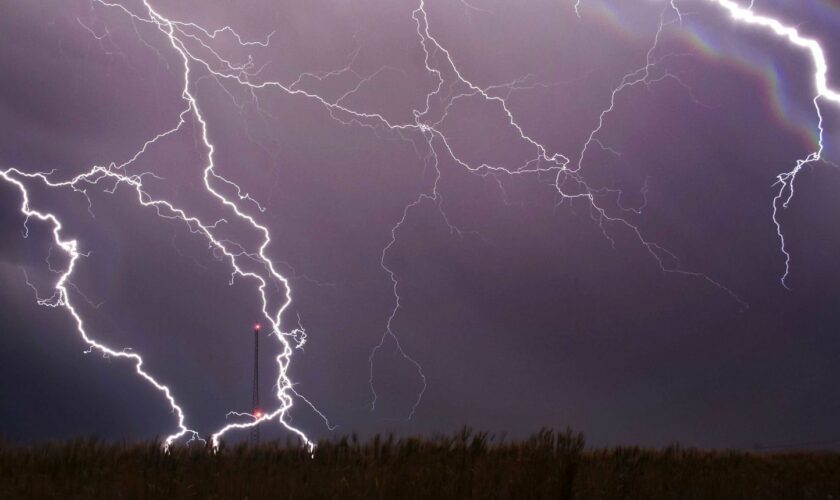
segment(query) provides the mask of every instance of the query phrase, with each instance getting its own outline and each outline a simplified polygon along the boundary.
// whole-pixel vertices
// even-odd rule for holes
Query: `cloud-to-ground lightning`
[[[126,162],[108,167],[95,166],[87,172],[67,181],[52,181],[49,173],[30,174],[11,168],[0,172],[3,178],[17,187],[23,196],[21,211],[28,219],[34,217],[52,223],[55,242],[70,258],[70,263],[55,286],[57,295],[52,301],[38,300],[43,305],[63,306],[70,312],[84,341],[97,350],[110,356],[129,358],[135,361],[137,372],[165,395],[178,418],[179,432],[168,436],[165,441],[166,447],[188,433],[197,434],[185,426],[185,415],[168,388],[142,369],[143,361],[139,354],[115,350],[93,340],[86,331],[81,317],[70,302],[67,284],[76,262],[82,255],[75,240],[63,240],[61,234],[62,225],[55,214],[38,212],[30,207],[28,190],[19,178],[38,179],[51,188],[68,187],[78,192],[80,184],[96,184],[107,179],[115,182],[111,192],[120,184],[131,186],[136,191],[140,205],[155,208],[158,216],[184,221],[191,230],[206,237],[212,246],[224,254],[233,268],[233,276],[238,275],[256,280],[262,301],[262,313],[272,327],[272,331],[282,344],[283,349],[276,359],[279,367],[279,373],[276,385],[280,407],[248,422],[228,424],[211,436],[213,445],[218,446],[220,438],[231,429],[250,427],[263,420],[278,420],[289,430],[301,438],[308,446],[313,445],[305,434],[287,422],[287,414],[292,405],[292,385],[286,374],[293,349],[291,339],[303,339],[300,329],[284,333],[280,326],[281,317],[291,301],[289,285],[265,253],[271,242],[269,230],[214,188],[213,181],[236,187],[239,200],[251,199],[243,194],[239,187],[216,173],[213,160],[214,147],[207,136],[207,124],[191,89],[190,58],[182,41],[176,35],[177,26],[198,27],[192,23],[175,23],[162,16],[147,2],[143,4],[147,10],[146,17],[134,13],[118,3],[98,2],[109,7],[117,7],[137,21],[154,24],[169,40],[173,49],[182,57],[184,84],[181,95],[186,105],[175,127],[149,140]],[[185,123],[189,115],[199,126],[208,161],[203,176],[205,188],[240,219],[246,221],[264,236],[256,255],[237,248],[232,249],[214,235],[215,224],[206,224],[165,200],[154,199],[143,190],[142,175],[127,175],[127,168],[159,140],[180,130]],[[286,291],[286,299],[276,311],[271,312],[266,290],[268,279],[277,280]],[[257,257],[268,273],[268,278],[242,268],[238,262],[241,257],[252,259]],[[233,31],[227,27],[211,32],[198,28],[201,32],[212,38],[222,32]]]
[[[197,433],[186,426],[184,411],[177,403],[169,387],[159,382],[143,368],[143,358],[137,353],[113,349],[97,341],[87,334],[83,320],[73,305],[68,288],[70,278],[78,260],[85,255],[80,251],[78,241],[65,238],[62,234],[63,225],[53,213],[39,211],[31,207],[28,190],[21,179],[34,178],[44,181],[47,185],[56,186],[42,174],[28,174],[13,168],[0,171],[0,177],[17,188],[21,196],[20,212],[27,218],[25,224],[32,219],[40,220],[52,226],[53,241],[69,256],[69,262],[54,285],[55,293],[49,298],[38,298],[39,305],[50,307],[62,307],[70,313],[75,323],[77,331],[89,348],[110,357],[130,359],[134,364],[136,373],[151,384],[164,395],[177,419],[178,432],[168,435],[164,442],[167,447],[176,440],[188,434],[197,437]],[[26,226],[25,236],[29,233]]]
[[[434,36],[424,0],[411,11],[426,72],[434,83],[425,95],[423,107],[409,110],[413,120],[397,123],[379,113],[357,109],[346,104],[348,97],[386,70],[398,70],[385,66],[365,76],[351,69],[359,50],[345,69],[322,73],[304,73],[290,83],[263,79],[251,56],[239,63],[213,45],[218,38],[226,35],[240,48],[269,46],[273,32],[256,41],[249,41],[228,25],[213,30],[192,22],[172,19],[155,8],[149,0],[143,0],[138,12],[118,1],[93,0],[94,5],[120,11],[134,22],[158,30],[183,66],[179,123],[148,140],[123,163],[93,167],[72,179],[57,180],[52,172],[28,173],[16,168],[0,169],[0,177],[15,187],[23,200],[19,209],[27,220],[38,219],[52,226],[53,242],[69,257],[69,264],[59,272],[53,297],[37,300],[40,305],[65,308],[73,318],[78,332],[88,347],[109,356],[132,360],[137,373],[164,395],[177,418],[178,431],[165,438],[167,446],[188,435],[197,437],[197,432],[187,427],[187,418],[168,387],[144,370],[141,354],[115,349],[93,339],[71,299],[72,276],[78,260],[84,257],[78,241],[65,237],[60,216],[31,207],[28,183],[39,183],[51,189],[68,189],[86,194],[85,189],[103,183],[111,193],[120,185],[132,189],[140,206],[152,208],[156,216],[183,222],[190,231],[203,236],[231,267],[231,279],[240,276],[253,281],[261,301],[261,314],[282,346],[276,358],[278,373],[275,386],[278,408],[259,414],[232,412],[227,415],[244,419],[226,424],[210,436],[215,447],[226,433],[274,420],[312,447],[309,437],[289,421],[290,410],[297,398],[313,409],[332,428],[324,413],[297,391],[287,372],[295,349],[303,344],[307,334],[301,325],[288,330],[280,324],[292,301],[291,285],[268,254],[273,239],[268,226],[257,219],[266,209],[232,180],[221,175],[216,169],[215,146],[209,137],[209,124],[196,93],[197,72],[215,80],[223,89],[226,82],[245,88],[256,102],[258,91],[273,90],[314,102],[339,123],[388,132],[422,145],[421,160],[433,173],[433,179],[403,209],[380,256],[380,265],[390,281],[393,301],[380,341],[369,354],[371,409],[377,402],[374,359],[387,341],[393,342],[398,353],[416,369],[422,385],[407,416],[413,417],[426,389],[426,378],[420,363],[405,351],[393,324],[402,306],[397,272],[388,263],[388,255],[412,210],[422,204],[432,203],[451,232],[462,232],[448,219],[438,187],[442,157],[473,175],[490,178],[532,176],[542,180],[548,177],[560,200],[583,200],[606,237],[611,238],[606,227],[611,224],[629,231],[666,272],[699,278],[728,294],[744,308],[747,304],[732,290],[701,272],[682,268],[674,254],[649,238],[624,213],[630,209],[611,209],[600,200],[608,190],[588,185],[584,173],[584,160],[591,146],[611,150],[599,137],[607,117],[616,108],[618,95],[628,87],[672,80],[686,87],[678,77],[667,73],[653,75],[657,62],[655,54],[664,29],[681,23],[684,17],[675,0],[667,2],[670,21],[663,10],[656,35],[640,69],[627,74],[612,91],[609,101],[574,159],[536,140],[517,119],[507,101],[508,93],[528,77],[506,85],[478,86],[462,71],[452,53]],[[217,228],[222,221],[206,222],[171,202],[151,196],[144,185],[144,177],[153,174],[128,172],[138,159],[162,139],[182,131],[189,119],[196,125],[206,161],[202,177],[204,189],[230,216],[261,236],[256,250],[218,235]],[[813,79],[816,91],[813,101],[819,121],[819,148],[776,177],[779,189],[773,200],[773,217],[785,262],[781,283],[785,286],[790,269],[790,259],[777,210],[788,207],[794,195],[794,180],[804,166],[823,160],[823,100],[840,105],[840,94],[828,85],[828,62],[821,44],[778,19],[756,13],[751,2],[747,7],[730,0],[704,0],[722,9],[739,23],[761,27],[807,53],[814,64]],[[498,112],[521,144],[533,154],[519,165],[471,163],[457,149],[443,127],[458,102],[478,98]],[[307,82],[346,73],[356,76],[356,83],[334,100],[307,89]],[[283,291],[281,304],[273,306],[268,294],[271,288]],[[82,21],[78,22],[100,42],[110,33],[98,34]],[[581,0],[572,5],[578,16],[583,15]],[[260,270],[249,270],[253,263]],[[481,10],[463,1],[471,9]]]

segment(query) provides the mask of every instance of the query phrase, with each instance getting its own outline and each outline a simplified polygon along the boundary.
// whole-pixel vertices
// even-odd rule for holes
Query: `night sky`
[[[288,419],[314,439],[352,432],[434,433],[470,426],[519,438],[545,426],[581,430],[592,444],[686,445],[747,448],[806,444],[838,446],[840,409],[840,169],[839,107],[823,101],[825,161],[810,164],[796,178],[794,199],[778,216],[791,260],[789,277],[772,217],[776,178],[818,147],[812,59],[765,30],[738,24],[710,0],[678,1],[681,19],[666,1],[582,0],[577,17],[572,0],[427,0],[428,32],[440,46],[425,59],[413,0],[203,1],[149,0],[168,19],[197,23],[210,31],[229,26],[252,44],[240,45],[229,30],[212,37],[184,26],[181,42],[218,71],[226,72],[222,59],[244,67],[250,83],[276,82],[307,95],[272,86],[254,90],[191,62],[189,87],[205,120],[218,174],[235,183],[264,209],[217,181],[218,189],[272,233],[266,253],[290,285],[292,302],[281,317],[285,332],[303,326],[307,343],[293,354],[289,374],[295,389],[328,417],[334,431],[298,396]],[[231,275],[231,263],[182,221],[161,218],[127,186],[107,182],[49,189],[39,180],[26,180],[33,208],[56,214],[84,253],[70,279],[69,296],[91,338],[144,356],[146,370],[171,388],[191,427],[205,436],[225,425],[227,411],[250,411],[254,321],[263,321],[255,281]],[[63,182],[92,168],[127,163],[151,138],[176,126],[184,108],[184,62],[158,27],[128,15],[149,16],[139,0],[113,0],[126,10],[89,0],[11,1],[0,4],[0,170],[53,171],[51,179]],[[0,437],[19,443],[91,435],[109,439],[144,439],[172,434],[177,424],[163,396],[135,374],[132,362],[87,352],[67,309],[39,306],[70,261],[51,240],[51,225],[32,220],[25,232],[20,190],[0,178]],[[202,175],[208,159],[199,122],[189,113],[180,130],[154,143],[125,170],[142,178],[147,195],[179,206],[209,224],[224,218],[213,234],[238,252],[257,252],[262,236],[206,190]],[[840,8],[827,1],[756,0],[754,11],[779,18],[821,42],[829,61],[840,61]],[[261,337],[262,406],[278,408],[273,389],[281,343],[267,332]],[[370,353],[383,337],[396,300],[389,270],[397,281],[400,305],[390,325],[405,353],[420,364],[428,386],[409,420],[423,380],[389,336],[372,358],[376,407],[371,410]],[[383,117],[391,124],[415,124],[417,112],[440,133],[429,143],[418,128],[396,130],[331,109],[324,102]],[[532,161],[539,151],[514,128],[578,169],[557,191],[555,163]],[[622,88],[582,158],[583,148],[624,76],[646,66],[653,62],[645,81]],[[286,291],[273,282],[266,293],[273,311],[282,305]],[[288,436],[275,422],[261,426],[264,438]],[[245,255],[250,270],[266,271]]]

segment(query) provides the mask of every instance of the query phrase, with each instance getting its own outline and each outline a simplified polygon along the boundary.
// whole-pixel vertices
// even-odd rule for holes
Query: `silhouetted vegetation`
[[[322,442],[313,455],[297,444],[274,442],[255,447],[223,446],[215,452],[202,446],[183,446],[164,451],[158,441],[145,444],[109,444],[91,440],[23,447],[0,444],[0,498],[114,499],[157,498],[163,499],[196,498],[242,499],[268,498],[464,499],[477,498],[650,498],[655,499],[840,498],[840,453],[773,453],[719,452],[671,447],[661,451],[631,447],[586,451],[583,437],[568,431],[560,433],[545,430],[524,441],[509,442],[466,430],[454,436],[416,438],[377,437],[362,443],[354,437]]]

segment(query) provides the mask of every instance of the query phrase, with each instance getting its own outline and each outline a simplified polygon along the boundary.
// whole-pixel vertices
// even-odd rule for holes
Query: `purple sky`
[[[582,430],[593,444],[691,445],[732,448],[837,441],[840,410],[840,284],[839,173],[835,165],[819,162],[799,173],[793,203],[779,215],[790,255],[789,291],[779,282],[786,266],[771,215],[776,176],[812,152],[817,126],[809,55],[758,29],[742,27],[705,0],[678,1],[683,23],[665,1],[584,0],[577,18],[573,1],[429,0],[425,7],[430,35],[447,51],[462,78],[487,92],[489,99],[468,90],[439,48],[427,60],[444,80],[423,118],[439,132],[430,147],[419,130],[397,131],[329,109],[316,99],[270,87],[252,91],[192,63],[190,82],[215,149],[216,170],[263,205],[238,200],[240,207],[272,232],[267,255],[290,283],[293,301],[282,317],[286,329],[305,326],[308,341],[293,357],[289,378],[343,433],[451,431],[465,424],[518,437],[547,425]],[[182,222],[161,219],[125,186],[89,185],[85,194],[28,181],[34,208],[56,213],[86,254],[71,278],[70,297],[94,339],[142,354],[148,371],[171,387],[192,428],[205,435],[224,425],[226,412],[250,410],[251,325],[261,312],[253,281],[239,278],[230,286],[231,265]],[[178,123],[185,70],[178,54],[158,28],[91,0],[16,2],[0,5],[0,170],[49,171],[60,182],[97,166],[126,162],[150,139]],[[93,434],[108,438],[137,439],[172,433],[175,422],[163,397],[135,375],[130,362],[85,352],[67,310],[39,307],[23,272],[42,297],[49,296],[67,257],[50,243],[49,225],[31,221],[26,239],[18,189],[0,181],[0,436],[21,442]],[[169,0],[151,3],[169,19],[198,23],[210,30],[230,25],[247,41],[271,39],[269,46],[239,46],[228,31],[201,44],[183,34],[190,51],[209,61],[253,62],[252,83],[276,81],[328,101],[399,124],[412,123],[439,81],[424,65],[424,51],[412,14],[418,2],[389,0],[231,3]],[[205,191],[201,173],[208,160],[197,121],[190,115],[180,131],[157,142],[129,166],[130,173],[150,172],[143,189],[210,222],[226,217],[214,236],[253,253],[261,237]],[[642,68],[663,14],[665,21],[647,82],[621,90],[579,167],[561,188],[566,195],[589,192],[615,223],[603,218],[585,198],[565,199],[554,185],[558,172],[495,174],[480,164],[511,171],[531,164],[537,149],[519,136],[497,98],[502,98],[522,133],[577,168],[585,144],[624,75]],[[840,59],[840,10],[826,2],[755,1],[757,12],[778,16],[821,42],[830,61]],[[423,385],[416,370],[388,338],[374,358],[375,411],[371,407],[369,356],[382,337],[395,300],[389,274],[380,264],[398,279],[400,306],[391,325],[405,352],[422,365],[427,387],[412,419],[407,418]],[[279,341],[266,335],[262,344],[262,400],[271,409]],[[314,439],[332,435],[318,416],[296,398],[292,421]],[[837,160],[838,108],[824,104],[826,160]],[[142,1],[116,0],[132,13],[144,15]],[[271,307],[280,307],[285,290],[269,289]],[[264,437],[286,436],[276,424],[262,427]]]

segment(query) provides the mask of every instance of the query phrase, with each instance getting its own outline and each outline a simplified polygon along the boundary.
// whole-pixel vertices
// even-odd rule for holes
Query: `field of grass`
[[[320,443],[313,456],[305,448],[289,443],[269,443],[256,447],[222,447],[216,452],[199,446],[175,448],[164,452],[159,443],[133,444],[110,444],[89,440],[21,447],[0,443],[0,498],[112,499],[157,498],[281,499],[338,498],[393,499],[547,498],[742,499],[840,499],[840,453],[779,453],[767,454],[703,451],[673,447],[661,450],[635,448],[587,449],[582,436],[567,432],[559,433],[545,430],[524,441],[496,440],[486,434],[463,431],[457,435],[425,438],[376,437],[363,443],[352,437]]]

